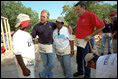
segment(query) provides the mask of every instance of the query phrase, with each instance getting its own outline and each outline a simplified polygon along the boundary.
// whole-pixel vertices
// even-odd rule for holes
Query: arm
[[[88,41],[94,36],[104,29],[104,28],[105,27],[101,28],[97,30],[96,30],[90,35],[85,37],[85,40]]]
[[[99,19],[96,15],[97,14],[91,14],[90,19],[91,17],[90,21],[91,19],[91,23],[94,29],[95,29],[96,26],[96,30],[93,30],[95,31],[91,34],[85,37],[85,40],[88,41],[94,36],[104,29],[105,26],[102,20]]]
[[[15,55],[18,63],[20,66],[23,72],[24,77],[25,76],[29,76],[30,74],[30,70],[26,67],[24,63],[21,55]]]
[[[68,41],[70,42],[71,54],[72,57],[74,54],[74,41],[72,40]]]
[[[36,31],[36,27],[34,26],[31,34],[33,38],[35,38],[37,34]]]
[[[70,24],[69,26],[65,25],[66,26],[67,26],[69,33],[70,34],[74,33],[73,32],[72,26]]]

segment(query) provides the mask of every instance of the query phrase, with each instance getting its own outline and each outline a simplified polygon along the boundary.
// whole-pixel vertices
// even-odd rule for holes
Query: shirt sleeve
[[[92,14],[92,23],[95,28],[96,26],[96,29],[99,29],[104,27],[104,25],[103,21],[98,18],[99,17],[95,15],[97,14]]]
[[[36,27],[34,26],[31,34],[33,38],[35,38],[37,34],[36,33]]]
[[[54,31],[56,28],[56,23],[52,23],[53,29]]]

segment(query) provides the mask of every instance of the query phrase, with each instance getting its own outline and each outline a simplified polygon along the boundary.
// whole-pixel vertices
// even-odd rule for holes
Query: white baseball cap
[[[58,17],[56,21],[61,22],[65,23],[64,22],[64,18],[62,17]]]
[[[20,27],[18,26],[22,23],[21,22],[25,21],[30,20],[29,16],[25,14],[22,14],[22,13],[18,15],[17,18],[16,23],[18,23],[14,26],[16,27]]]

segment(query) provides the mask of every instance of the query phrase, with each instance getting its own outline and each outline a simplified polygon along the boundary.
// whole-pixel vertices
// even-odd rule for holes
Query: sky
[[[56,18],[60,16],[64,16],[65,15],[61,15],[61,14],[63,10],[63,6],[66,5],[72,5],[77,2],[79,1],[21,1],[23,5],[29,8],[29,7],[33,10],[37,11],[40,17],[40,12],[44,9],[48,10],[50,14],[50,18],[53,19],[58,19]],[[117,4],[117,1],[104,1],[104,3],[113,4]]]

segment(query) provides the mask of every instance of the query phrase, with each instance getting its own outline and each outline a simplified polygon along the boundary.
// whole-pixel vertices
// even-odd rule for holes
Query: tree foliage
[[[87,5],[87,10],[88,10],[94,13],[102,20],[103,20],[107,17],[110,12],[117,8],[117,7],[116,3],[115,5],[105,4],[100,4],[104,1],[86,1]],[[76,28],[76,24],[78,20],[78,16],[73,6],[75,5],[64,5],[62,14],[65,14],[65,20],[67,24],[72,25],[72,27],[75,33]]]
[[[11,27],[11,31],[15,31],[16,28],[14,27],[16,24],[16,19],[17,15],[21,13],[25,13],[26,14],[30,16],[28,17],[30,17],[32,21],[32,25],[36,24],[39,18],[38,17],[38,13],[37,12],[32,10],[31,8],[27,8],[19,1],[1,1],[1,16],[3,16],[9,19],[10,27]]]

